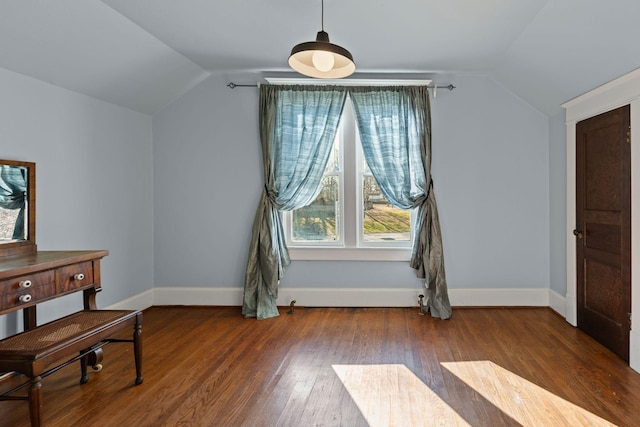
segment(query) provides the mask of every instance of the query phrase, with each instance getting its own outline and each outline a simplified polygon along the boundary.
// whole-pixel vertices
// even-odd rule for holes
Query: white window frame
[[[362,194],[364,154],[358,138],[354,112],[349,97],[347,98],[337,136],[341,151],[339,179],[340,183],[340,218],[338,230],[340,238],[335,241],[309,242],[292,242],[292,212],[282,212],[284,231],[291,260],[358,260],[381,261],[409,261],[411,257],[413,234],[416,217],[415,209],[411,209],[411,239],[407,242],[364,242],[363,237],[363,218]]]

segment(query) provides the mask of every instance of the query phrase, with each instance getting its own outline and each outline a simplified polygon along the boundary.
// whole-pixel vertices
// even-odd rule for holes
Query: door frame
[[[577,326],[577,293],[576,238],[572,232],[576,225],[576,123],[580,121],[625,105],[630,104],[631,144],[631,263],[632,322],[630,337],[630,348],[629,363],[631,368],[640,372],[640,145],[640,68],[630,73],[567,102],[561,105],[566,111],[567,192],[566,209],[566,267],[567,271],[565,305],[565,318],[572,326]]]

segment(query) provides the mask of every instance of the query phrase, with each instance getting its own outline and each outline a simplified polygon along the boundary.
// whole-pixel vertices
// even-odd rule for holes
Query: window
[[[410,260],[415,212],[396,208],[389,203],[376,183],[365,161],[359,139],[354,113],[348,96],[340,124],[323,178],[321,190],[313,203],[303,208],[290,212],[283,212],[283,221],[288,248],[292,259]]]

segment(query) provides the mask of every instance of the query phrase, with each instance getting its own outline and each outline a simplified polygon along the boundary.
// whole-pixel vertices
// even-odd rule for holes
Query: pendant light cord
[[[322,0],[321,3],[321,28],[324,33],[324,0]]]

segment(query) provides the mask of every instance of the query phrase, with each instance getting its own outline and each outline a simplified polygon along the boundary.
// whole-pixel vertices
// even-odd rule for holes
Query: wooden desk
[[[100,260],[109,254],[105,249],[95,251],[39,251],[32,254],[20,255],[0,258],[0,315],[23,309],[25,331],[37,327],[36,304],[82,290],[84,295],[84,309],[97,309],[96,302],[96,294],[101,291],[100,276]]]
[[[28,400],[31,424],[36,427],[41,425],[42,394],[42,378],[79,359],[81,367],[81,384],[88,382],[87,365],[101,368],[102,347],[110,342],[133,342],[136,372],[136,385],[142,384],[142,313],[134,310],[96,310],[96,293],[100,291],[100,260],[107,255],[108,251],[41,251],[30,254],[0,258],[0,315],[23,309],[25,332],[0,340],[0,372],[13,371],[28,376],[30,381],[0,395],[0,400]],[[84,310],[41,326],[37,325],[36,304],[78,291],[83,291]],[[126,327],[133,327],[133,340],[111,339],[110,336]],[[25,386],[29,386],[28,396],[23,397],[11,395]],[[55,362],[68,357],[72,358],[49,369]]]

